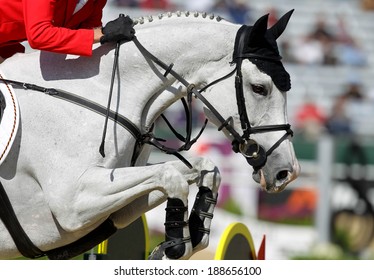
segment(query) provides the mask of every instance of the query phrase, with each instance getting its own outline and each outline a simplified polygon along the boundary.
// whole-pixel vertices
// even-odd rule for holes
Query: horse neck
[[[232,53],[237,26],[227,22],[218,22],[210,19],[178,17],[172,17],[137,26],[136,33],[139,42],[154,55],[168,65],[174,63],[173,70],[189,82],[199,86],[207,83],[221,76],[220,72],[227,72]],[[131,87],[132,94],[125,102],[126,111],[128,115],[135,116],[132,120],[141,127],[149,128],[165,109],[186,94],[185,88],[170,73],[165,79],[163,75],[165,71],[151,62],[146,60],[132,44],[128,44],[124,51],[129,53],[125,57],[125,64],[132,65],[131,71],[124,69],[121,75]]]

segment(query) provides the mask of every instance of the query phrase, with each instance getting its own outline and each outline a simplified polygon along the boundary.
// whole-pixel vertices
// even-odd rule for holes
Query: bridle
[[[293,137],[293,132],[290,124],[269,125],[263,126],[256,126],[252,127],[250,123],[245,105],[245,100],[244,96],[242,71],[241,71],[243,59],[248,58],[253,58],[263,60],[281,61],[281,57],[280,56],[275,59],[261,56],[256,54],[248,53],[243,52],[245,41],[245,32],[236,34],[238,42],[237,50],[233,52],[237,54],[234,58],[236,65],[235,87],[237,103],[241,126],[243,133],[241,136],[232,132],[233,128],[228,131],[233,135],[234,139],[232,143],[234,152],[239,152],[244,156],[249,164],[253,167],[255,171],[262,168],[266,164],[267,158],[280,144],[290,136]],[[250,138],[251,134],[263,133],[277,131],[281,131],[285,129],[286,133],[272,146],[266,152],[263,146],[259,144],[254,140]],[[229,128],[225,126],[227,130]]]
[[[249,164],[253,167],[255,171],[259,170],[266,164],[267,158],[280,144],[290,136],[294,136],[290,124],[286,124],[259,126],[251,126],[245,105],[245,100],[244,96],[242,70],[241,72],[243,58],[253,57],[254,55],[243,52],[244,41],[245,33],[237,34],[237,36],[240,36],[239,41],[236,60],[232,64],[236,63],[236,68],[226,75],[213,81],[204,87],[198,90],[194,84],[190,84],[181,76],[172,69],[173,64],[168,66],[148,51],[135,37],[133,41],[137,47],[145,57],[151,60],[166,71],[164,76],[170,74],[180,82],[187,88],[187,98],[190,105],[191,95],[200,100],[213,114],[220,123],[218,130],[226,129],[233,136],[232,147],[233,151],[237,153],[241,153],[246,159]],[[233,126],[233,116],[225,119],[215,108],[201,93],[205,91],[210,87],[234,75],[236,72],[235,83],[237,105],[243,134],[241,135],[237,132]],[[184,150],[188,150],[201,134],[205,126],[206,122],[197,137],[190,141],[191,129],[187,129],[187,138],[177,137],[184,141],[184,145],[177,149],[170,149],[162,145],[152,133],[148,133],[143,142],[151,144],[167,153],[173,154],[177,156],[190,167],[189,163],[177,152]],[[250,138],[251,134],[263,133],[286,130],[284,135],[270,148],[266,152],[263,146],[259,144],[254,140]],[[191,119],[191,111],[185,106],[187,119]],[[267,59],[269,58],[256,56],[257,59]],[[187,127],[191,127],[188,121],[187,122]]]

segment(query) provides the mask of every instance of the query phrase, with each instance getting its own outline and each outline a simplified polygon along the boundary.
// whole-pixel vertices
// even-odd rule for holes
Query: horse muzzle
[[[300,172],[300,166],[297,160],[295,160],[292,165],[282,168],[278,168],[274,170],[267,166],[253,172],[252,176],[255,181],[260,184],[262,189],[268,193],[278,193],[284,190],[287,185],[298,177]]]

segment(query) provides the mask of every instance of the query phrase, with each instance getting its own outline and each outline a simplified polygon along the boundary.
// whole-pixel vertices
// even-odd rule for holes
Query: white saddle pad
[[[5,84],[2,82],[0,82],[0,89],[5,99],[6,105],[0,125],[0,165],[3,163],[7,156],[14,141],[15,137],[17,133],[19,122],[19,111],[18,102],[15,93],[13,89],[9,84]],[[0,77],[5,79],[4,75],[0,71]]]

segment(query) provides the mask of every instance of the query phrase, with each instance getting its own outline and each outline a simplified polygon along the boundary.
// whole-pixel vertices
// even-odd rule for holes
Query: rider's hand
[[[100,43],[103,44],[107,42],[116,42],[123,41],[125,42],[130,41],[134,38],[135,32],[134,28],[133,27],[133,22],[131,18],[127,16],[120,15],[119,18],[116,19],[107,23],[102,29],[102,33],[105,34],[100,38]]]

